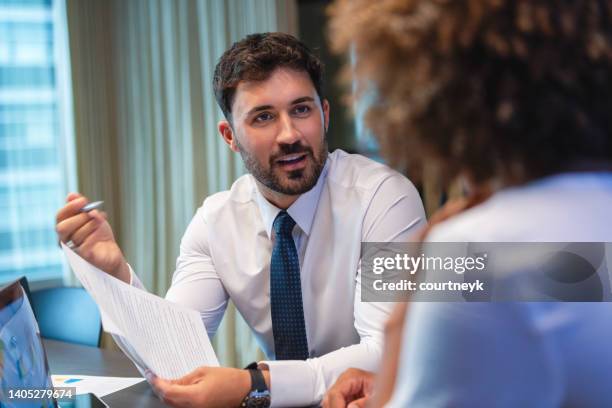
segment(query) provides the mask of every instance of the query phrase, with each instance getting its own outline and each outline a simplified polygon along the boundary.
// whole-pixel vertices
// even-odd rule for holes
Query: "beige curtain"
[[[216,123],[222,116],[214,100],[211,83],[214,66],[221,53],[233,42],[252,32],[273,31],[298,32],[295,1],[265,0],[198,1],[194,0],[68,0],[67,6],[73,82],[75,127],[79,189],[92,199],[103,200],[118,241],[131,264],[149,290],[163,296],[169,286],[182,234],[197,208],[206,196],[229,187],[243,171],[241,160],[228,149],[216,132]],[[231,305],[213,342],[223,365],[242,366],[258,357],[258,350],[247,326]]]

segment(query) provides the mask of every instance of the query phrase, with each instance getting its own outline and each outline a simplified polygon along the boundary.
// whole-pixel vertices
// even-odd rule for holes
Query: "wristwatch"
[[[244,368],[249,371],[251,378],[251,389],[250,391],[242,402],[240,406],[246,408],[269,408],[271,403],[271,396],[267,386],[262,372],[258,369],[258,365],[255,361]]]

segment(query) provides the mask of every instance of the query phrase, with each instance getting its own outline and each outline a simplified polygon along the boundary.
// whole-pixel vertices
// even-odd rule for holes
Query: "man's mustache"
[[[299,143],[295,143],[290,145],[279,145],[279,151],[273,154],[270,158],[270,163],[273,164],[281,157],[290,154],[302,153],[306,153],[312,155],[313,153],[312,149],[308,146],[304,146]]]

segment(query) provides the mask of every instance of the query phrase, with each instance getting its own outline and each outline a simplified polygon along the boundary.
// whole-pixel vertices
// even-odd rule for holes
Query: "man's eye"
[[[298,115],[303,115],[308,114],[311,110],[311,108],[307,105],[299,105],[295,107],[294,108],[294,113]]]
[[[266,122],[272,119],[273,118],[272,114],[271,114],[267,112],[263,112],[255,117],[254,121],[259,123]]]

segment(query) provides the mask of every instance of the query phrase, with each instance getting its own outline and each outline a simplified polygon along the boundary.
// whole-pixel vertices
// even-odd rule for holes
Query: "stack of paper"
[[[199,312],[185,308],[122,282],[90,264],[62,243],[62,247],[72,269],[77,277],[96,302],[100,311],[104,329],[120,338],[119,345],[140,370],[149,369],[162,378],[176,379],[201,366],[219,366],[218,361],[211,344]]]

